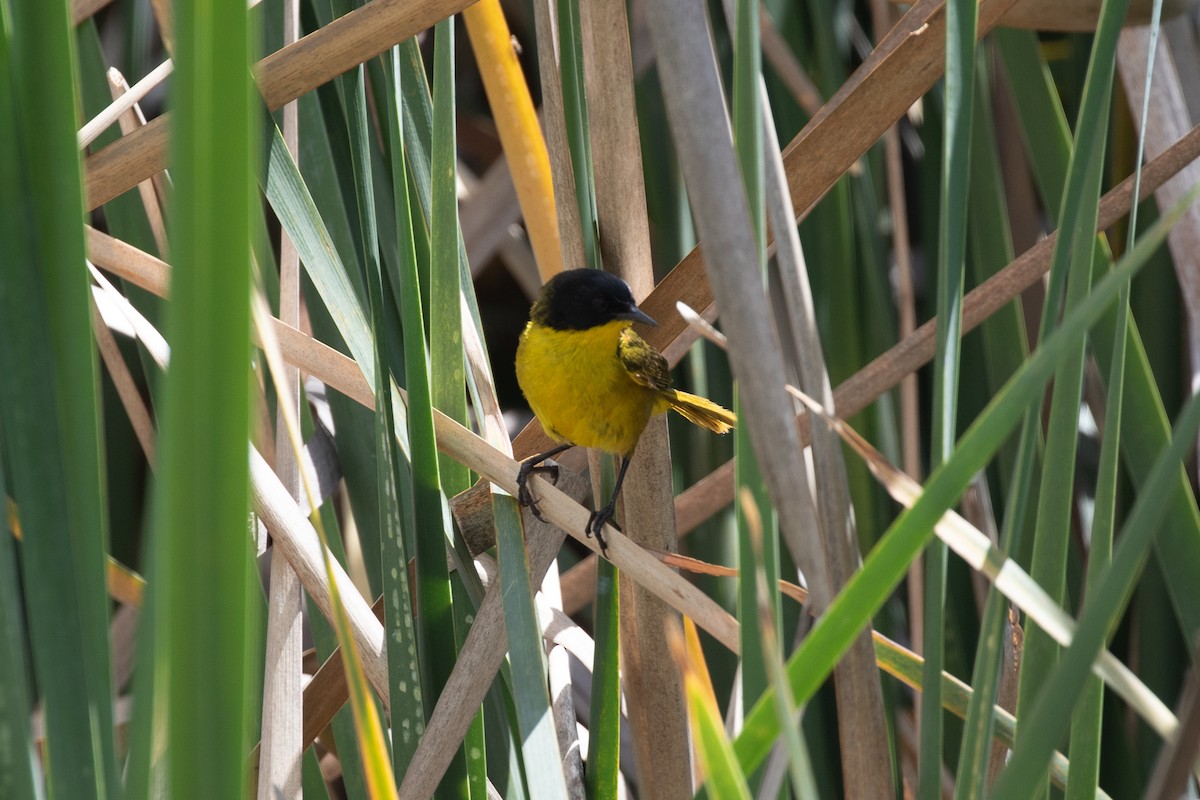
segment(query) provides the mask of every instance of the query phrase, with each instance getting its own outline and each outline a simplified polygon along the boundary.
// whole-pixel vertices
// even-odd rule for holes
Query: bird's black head
[[[628,286],[623,280],[609,273],[592,269],[577,269],[560,272],[546,283],[531,311],[531,321],[556,330],[584,330],[620,319],[636,321],[655,326],[655,321],[638,309]]]

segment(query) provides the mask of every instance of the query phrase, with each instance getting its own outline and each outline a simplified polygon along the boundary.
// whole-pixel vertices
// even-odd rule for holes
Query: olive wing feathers
[[[663,356],[631,329],[625,329],[621,334],[618,343],[617,354],[627,372],[636,383],[650,389],[662,392],[670,387],[670,375],[668,363]]]

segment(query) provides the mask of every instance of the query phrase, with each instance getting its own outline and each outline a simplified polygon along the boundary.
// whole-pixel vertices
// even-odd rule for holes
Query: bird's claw
[[[543,515],[540,510],[538,502],[527,490],[525,499],[518,498],[521,505],[528,508],[537,520],[544,522],[548,521]]]
[[[534,473],[545,474],[552,485],[556,485],[559,475],[559,469],[557,465],[551,465],[523,462],[520,467],[517,478],[518,492],[517,498],[520,505],[528,508],[539,521],[546,522],[546,518],[542,514],[539,508],[539,501],[533,494],[528,484],[528,477]]]
[[[615,511],[615,506],[611,503],[592,513],[585,528],[585,534],[589,537],[595,536],[600,547],[602,556],[607,557],[607,544],[602,534],[603,529],[606,524],[610,524],[620,532],[620,527],[613,519]]]

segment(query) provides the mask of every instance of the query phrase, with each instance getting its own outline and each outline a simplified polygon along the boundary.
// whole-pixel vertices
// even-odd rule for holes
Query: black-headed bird
[[[516,357],[516,376],[527,401],[548,436],[560,445],[523,461],[518,476],[518,500],[542,518],[526,481],[532,472],[557,473],[541,463],[573,446],[594,448],[622,458],[613,494],[608,503],[592,513],[584,532],[596,535],[603,551],[606,546],[600,532],[615,512],[615,503],[639,437],[652,415],[674,410],[690,422],[723,435],[737,423],[734,413],[704,398],[671,388],[668,361],[632,329],[633,321],[653,326],[657,323],[637,307],[627,283],[612,274],[592,269],[561,271],[544,285],[520,340]]]

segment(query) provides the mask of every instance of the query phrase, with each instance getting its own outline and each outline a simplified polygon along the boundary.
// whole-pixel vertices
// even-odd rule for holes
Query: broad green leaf
[[[0,238],[4,243],[4,265],[0,272],[0,411],[11,490],[25,536],[19,548],[33,668],[44,712],[47,791],[54,797],[109,798],[118,794],[107,627],[109,619],[104,573],[108,513],[105,504],[97,370],[91,332],[91,313],[82,224],[83,186],[75,133],[77,100],[71,24],[66,3],[9,2],[0,16]]]
[[[158,642],[160,664],[166,668],[168,783],[172,798],[241,796],[246,785],[245,762],[252,699],[250,649],[258,623],[251,598],[251,581],[257,581],[246,523],[249,500],[247,445],[250,433],[250,287],[256,114],[250,85],[248,21],[243,6],[192,0],[175,4],[176,64],[171,161],[176,188],[172,210],[173,296],[166,319],[173,360],[165,380],[152,529],[162,535],[160,570],[149,579],[163,583],[166,639]]]

